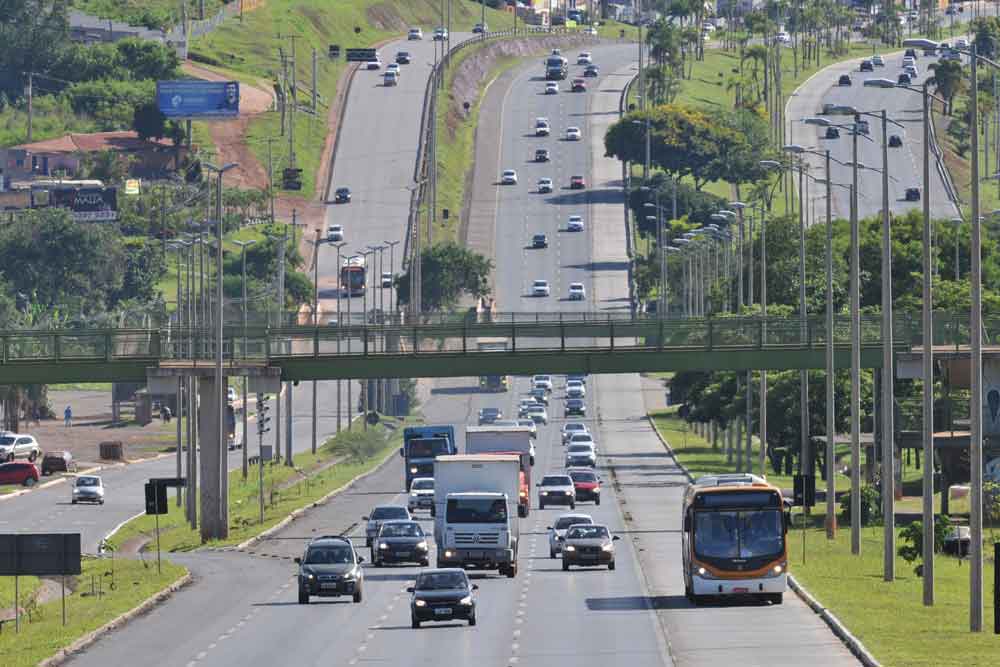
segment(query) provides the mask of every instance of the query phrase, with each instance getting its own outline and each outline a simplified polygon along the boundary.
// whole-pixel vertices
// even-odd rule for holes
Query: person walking
[[[72,411],[71,406],[67,405],[64,411],[64,415],[65,425],[67,428],[72,426]]]

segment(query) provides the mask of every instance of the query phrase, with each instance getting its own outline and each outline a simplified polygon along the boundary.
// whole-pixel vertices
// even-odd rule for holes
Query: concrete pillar
[[[198,392],[200,403],[198,418],[199,441],[201,445],[199,470],[200,479],[201,537],[203,542],[214,539],[223,539],[228,537],[228,507],[226,503],[228,480],[226,443],[220,441],[220,435],[218,407],[218,393],[214,377],[200,377],[198,384]]]

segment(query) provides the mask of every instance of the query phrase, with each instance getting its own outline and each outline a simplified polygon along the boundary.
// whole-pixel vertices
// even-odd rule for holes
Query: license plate
[[[434,610],[435,615],[442,616],[448,616],[452,614],[452,608],[438,608]]]
[[[584,560],[594,560],[597,558],[597,554],[581,554],[580,557]]]
[[[334,582],[332,583],[321,583],[321,589],[328,590],[333,590],[337,589],[338,585],[338,584]]]
[[[735,587],[732,589],[734,593],[747,593],[749,592],[749,588],[747,587]]]
[[[409,557],[412,553],[408,551],[401,551],[399,552],[395,552],[395,556],[400,558]]]

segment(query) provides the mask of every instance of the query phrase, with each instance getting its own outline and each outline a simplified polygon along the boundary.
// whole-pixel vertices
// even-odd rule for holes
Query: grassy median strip
[[[165,551],[187,551],[204,546],[226,546],[240,543],[275,525],[295,510],[307,506],[346,484],[355,477],[377,467],[399,447],[402,422],[390,421],[364,430],[360,422],[355,423],[354,428],[328,440],[315,454],[307,453],[296,454],[293,468],[280,464],[265,464],[263,482],[265,506],[263,523],[259,519],[259,491],[257,466],[252,466],[247,480],[243,480],[241,470],[230,471],[229,479],[230,530],[228,539],[203,543],[198,532],[190,528],[184,518],[183,509],[176,506],[174,499],[170,498],[168,514],[159,516],[161,549]],[[113,538],[114,545],[122,545],[135,538],[149,538],[145,550],[155,550],[155,517],[142,515],[127,523]]]
[[[67,577],[66,626],[62,624],[61,600],[59,596],[41,605],[28,604],[22,617],[20,632],[14,633],[14,623],[5,623],[0,638],[0,663],[6,667],[25,667],[36,664],[124,613],[136,607],[186,574],[186,569],[164,560],[162,564],[162,573],[158,574],[155,561],[148,558],[144,560],[117,559],[112,562],[109,558],[84,558],[81,576]]]

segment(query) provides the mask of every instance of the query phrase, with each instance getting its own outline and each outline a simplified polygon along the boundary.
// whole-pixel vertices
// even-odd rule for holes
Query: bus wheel
[[[775,605],[781,605],[783,601],[783,593],[776,593],[771,595],[767,596],[770,602]]]

